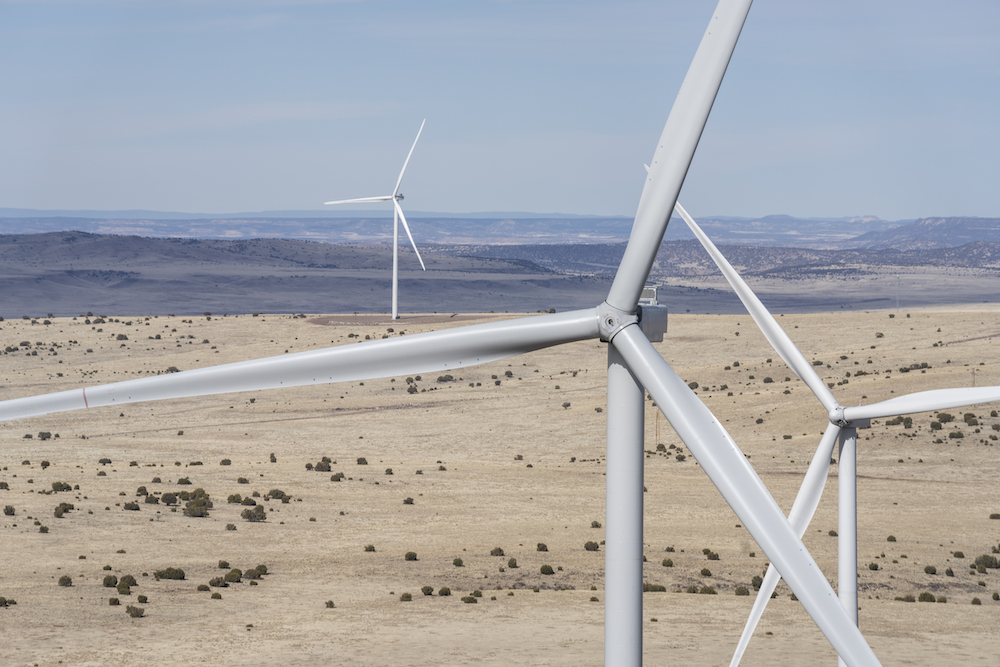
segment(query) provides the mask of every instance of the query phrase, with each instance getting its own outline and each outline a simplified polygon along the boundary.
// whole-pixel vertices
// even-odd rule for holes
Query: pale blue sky
[[[410,210],[461,212],[492,210],[633,215],[651,151],[715,3],[701,0],[598,2],[552,0],[452,2],[353,1],[0,1],[0,206],[57,209],[143,209],[212,212],[321,208],[325,200],[388,193],[422,118],[428,121],[402,187]],[[758,0],[752,10],[681,197],[694,215],[757,215],[840,216],[872,214],[888,219],[942,215],[1000,216],[1000,8],[996,0],[811,2],[798,0]]]

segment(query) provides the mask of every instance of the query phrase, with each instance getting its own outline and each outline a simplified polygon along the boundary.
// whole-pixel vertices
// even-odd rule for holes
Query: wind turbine
[[[608,343],[606,556],[605,561],[605,664],[638,667],[642,663],[643,466],[644,392],[651,397],[763,551],[780,572],[839,655],[852,667],[871,667],[880,663],[799,537],[746,458],[718,420],[650,343],[665,330],[665,308],[637,306],[685,177],[748,12],[752,0],[721,0],[699,45],[655,149],[628,244],[606,300],[593,308],[469,326],[235,363],[0,402],[0,421],[62,411],[143,401],[376,378],[453,369],[494,361],[555,345],[596,338]]]
[[[834,446],[840,441],[838,488],[838,592],[844,608],[857,625],[857,502],[856,467],[857,427],[867,425],[874,419],[1000,401],[1000,387],[956,388],[919,392],[864,406],[842,407],[817,373],[754,293],[685,209],[677,201],[675,209],[708,252],[776,352],[807,385],[828,412],[829,422],[788,515],[788,520],[800,538],[805,532],[819,503],[827,478]],[[730,665],[734,667],[739,664],[759,620],[781,577],[773,562],[768,568]]]
[[[399,191],[400,185],[408,163],[427,119],[423,119],[415,139],[401,169],[394,188],[392,194],[381,196],[324,202],[324,205],[334,205],[354,203],[367,203],[387,201],[392,201],[394,213],[393,246],[393,263],[391,316],[393,320],[398,319],[397,297],[398,289],[398,251],[399,223],[400,220],[423,270],[426,268],[416,246],[399,202],[405,198]]]

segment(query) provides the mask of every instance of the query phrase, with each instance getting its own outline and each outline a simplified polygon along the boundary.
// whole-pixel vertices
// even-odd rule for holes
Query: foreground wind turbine
[[[184,372],[0,402],[0,420],[132,402],[367,379],[457,369],[574,341],[598,338],[608,344],[606,554],[605,567],[605,664],[637,667],[642,664],[642,619],[644,412],[647,391],[730,506],[786,581],[839,655],[852,667],[873,667],[880,663],[795,531],[745,457],[719,421],[654,348],[649,338],[659,339],[665,327],[665,309],[637,305],[685,177],[748,12],[752,0],[721,0],[699,45],[655,149],[628,244],[606,300],[594,308],[463,327],[198,369]]]
[[[327,205],[333,205],[355,203],[367,203],[387,201],[392,201],[394,213],[393,258],[392,297],[391,316],[393,320],[398,319],[397,297],[398,289],[398,240],[399,222],[401,221],[412,246],[423,270],[426,268],[418,251],[399,202],[405,198],[399,191],[400,185],[408,163],[427,119],[423,120],[397,179],[394,189],[391,195],[324,202]]]
[[[911,394],[864,406],[842,407],[810,364],[741,277],[678,201],[675,209],[705,248],[722,272],[774,349],[797,375],[806,383],[827,410],[830,422],[812,459],[787,519],[800,538],[808,527],[820,500],[827,478],[834,446],[839,439],[841,443],[839,462],[838,554],[839,565],[838,588],[842,605],[857,625],[857,527],[856,460],[857,427],[868,424],[873,419],[1000,401],[1000,387],[942,389]],[[779,571],[772,563],[768,568],[731,663],[731,667],[738,665],[757,624],[780,578]]]

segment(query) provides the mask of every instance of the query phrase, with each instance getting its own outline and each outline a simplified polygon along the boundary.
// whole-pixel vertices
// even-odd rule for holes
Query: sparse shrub
[[[711,571],[707,568],[703,568],[700,572],[701,576],[706,577],[711,577],[712,575]]]
[[[49,530],[47,526],[41,525],[39,528],[39,533],[45,534],[49,532]]]
[[[227,573],[224,577],[224,581],[227,583],[239,583],[241,580],[243,575],[242,571],[238,568],[234,568]]]
[[[213,592],[210,597],[212,599],[222,599],[222,597],[221,593],[217,592]]]
[[[15,513],[15,508],[11,505],[6,505],[4,508],[4,514],[7,516],[13,516]]]
[[[547,552],[548,550],[547,545],[543,543],[538,543],[536,549],[537,551],[542,552]]]
[[[433,587],[431,586],[423,586],[421,589],[422,594],[426,596],[431,596],[433,593]]]
[[[686,592],[690,594],[697,594],[699,590],[698,586],[695,585],[691,585],[686,588]]]
[[[249,484],[248,478],[240,477],[236,480],[238,484]]]
[[[257,504],[255,500],[252,497],[248,496],[243,498],[239,501],[240,504],[246,506],[256,506]]]
[[[109,606],[119,606],[121,601],[117,598],[111,597],[113,598],[109,598]]]
[[[120,595],[130,595],[130,590],[131,586],[126,582],[121,579],[116,587],[116,589]]]
[[[225,529],[228,531],[233,531],[237,530],[236,525],[232,523],[227,523]]]
[[[507,567],[511,569],[515,569],[519,567],[517,563],[516,558],[510,558],[508,562]]]
[[[364,551],[367,552],[375,552],[375,546],[370,544],[365,546]]]
[[[668,558],[667,558],[662,561],[662,566],[665,567],[673,567],[674,563],[672,559]]]
[[[947,568],[945,572],[945,575],[949,577],[954,577],[954,572],[951,568]]]
[[[931,565],[929,565],[924,567],[924,572],[929,575],[936,575],[937,571],[935,566]]]
[[[414,501],[412,497],[408,497],[403,500],[403,504],[409,505],[413,505]]]
[[[585,550],[590,551],[599,551],[599,546],[597,542],[591,541],[587,541],[584,546]]]
[[[215,577],[209,580],[209,586],[214,587],[228,587],[228,584],[223,577]]]
[[[154,578],[158,580],[162,579],[175,580],[185,580],[185,574],[183,570],[179,568],[169,567],[162,570],[154,571]]]
[[[166,505],[170,506],[176,504],[178,501],[176,494],[172,493],[166,493],[161,496],[161,501]]]
[[[748,588],[744,586],[737,586],[735,590],[735,596],[748,596],[749,592]]]
[[[546,564],[541,566],[540,570],[541,574],[546,575],[550,575],[554,574],[553,568],[549,565]]]
[[[938,596],[936,600],[937,603],[945,603],[948,601],[947,600],[946,596]]]
[[[118,580],[117,576],[113,575],[106,575],[103,579],[103,587],[113,588],[118,585]]]
[[[249,522],[262,522],[266,520],[266,514],[262,505],[258,505],[250,509],[245,509],[241,514],[242,518]]]
[[[405,553],[404,558],[405,561],[416,561],[417,559],[417,554],[414,552],[410,551]]]
[[[450,588],[446,587],[442,587],[438,592],[438,595],[444,597],[451,596],[451,592]]]
[[[231,504],[238,504],[242,502],[242,496],[237,493],[235,494],[230,494],[227,499],[227,502]]]
[[[408,602],[412,601],[412,594],[408,592],[401,594],[400,599],[401,602]]]
[[[887,538],[887,542],[895,542],[897,541],[895,536],[893,535],[889,535]]]
[[[994,556],[987,554],[983,554],[975,559],[975,565],[978,567],[995,569],[1000,568],[1000,561]]]
[[[455,558],[453,561],[453,565],[456,567],[463,567],[464,565],[463,560],[460,558]]]
[[[205,584],[201,584],[197,586],[197,591],[202,592],[208,592],[210,589],[209,585]]]
[[[339,482],[345,478],[345,477],[344,473],[340,472],[338,472],[331,476],[331,481],[335,482]]]
[[[140,509],[138,502],[126,502],[123,506],[123,510],[136,511]]]
[[[505,555],[503,550],[502,548],[498,546],[491,550],[490,555],[493,556],[502,557]]]
[[[717,591],[711,586],[704,586],[699,589],[699,594],[717,595]],[[794,600],[794,595],[793,598]]]
[[[314,470],[318,472],[331,472],[331,462],[322,461],[315,464]]]
[[[642,588],[643,592],[666,592],[665,586],[657,584],[652,584],[644,582]]]
[[[141,604],[144,604],[148,602],[148,597],[144,595],[141,595],[137,596],[137,602]]]
[[[58,581],[58,585],[63,587],[67,587],[72,586],[72,581],[71,577],[67,575],[62,575]]]
[[[177,484],[180,485],[190,485],[192,484],[189,478],[186,477],[182,477],[177,480]]]
[[[357,458],[357,465],[367,465],[368,463],[365,457],[361,457]]]
[[[591,527],[597,529],[598,529],[602,528],[602,524],[598,521],[597,522],[596,520],[591,522]]]
[[[976,597],[972,599],[971,604],[974,605],[978,606],[982,604],[981,600],[977,597]]]
[[[878,571],[879,567],[877,563],[871,562],[868,566],[869,570],[874,571]]]
[[[332,600],[328,600],[327,602],[326,600],[325,607],[328,608],[335,608],[335,604]]]
[[[465,596],[461,598],[461,602],[468,604],[475,604],[477,603],[477,599],[475,597],[471,596]]]
[[[922,592],[918,597],[918,602],[936,602],[936,599],[934,595],[928,592]]]
[[[754,590],[758,592],[764,580],[759,576],[755,575],[752,579],[751,583]]]
[[[220,465],[224,466],[228,466],[231,465],[231,460],[227,458],[220,460]]]

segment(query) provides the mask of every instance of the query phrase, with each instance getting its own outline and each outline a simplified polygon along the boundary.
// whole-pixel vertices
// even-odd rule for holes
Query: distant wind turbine
[[[327,205],[333,205],[355,203],[367,203],[387,201],[392,201],[394,212],[393,259],[392,294],[392,319],[398,319],[397,297],[398,289],[398,236],[399,222],[401,221],[423,270],[426,268],[418,251],[399,202],[405,198],[399,191],[400,185],[408,163],[427,119],[423,120],[397,179],[394,189],[391,195],[324,202]]]

